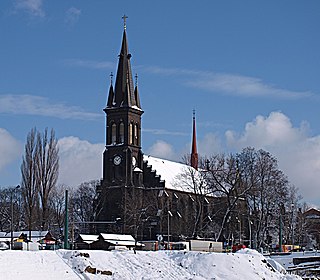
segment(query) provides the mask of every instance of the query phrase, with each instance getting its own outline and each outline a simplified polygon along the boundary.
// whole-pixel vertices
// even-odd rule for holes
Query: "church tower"
[[[111,73],[111,83],[106,107],[104,109],[106,116],[106,141],[105,150],[103,154],[103,177],[99,191],[100,195],[99,202],[100,212],[98,220],[113,221],[123,218],[126,205],[127,189],[142,188],[142,183],[143,155],[141,149],[141,118],[143,111],[141,108],[137,83],[134,85],[131,68],[131,54],[129,53],[126,29],[126,21],[127,17],[123,15],[124,23],[124,27],[120,54],[119,57],[117,73],[115,79],[115,85],[113,88],[113,76]]]

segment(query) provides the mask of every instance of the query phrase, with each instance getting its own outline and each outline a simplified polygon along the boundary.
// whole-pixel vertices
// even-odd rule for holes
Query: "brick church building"
[[[185,237],[193,237],[199,235],[208,235],[202,237],[210,237],[214,197],[199,195],[193,182],[197,174],[198,160],[196,141],[195,116],[193,116],[193,135],[191,159],[191,166],[184,164],[157,158],[143,154],[141,146],[141,131],[142,125],[141,118],[144,112],[140,102],[138,86],[134,84],[131,68],[131,56],[128,47],[126,24],[124,24],[123,36],[114,87],[112,80],[109,90],[106,107],[104,109],[106,116],[106,143],[103,155],[103,178],[97,188],[98,200],[97,230],[100,232],[132,234],[140,239],[155,239],[157,235],[162,235],[165,240],[176,240]]]

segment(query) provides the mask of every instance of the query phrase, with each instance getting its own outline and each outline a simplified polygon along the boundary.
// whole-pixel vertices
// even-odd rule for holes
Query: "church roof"
[[[200,172],[196,170],[192,167],[186,164],[158,158],[148,155],[144,155],[144,161],[146,161],[148,165],[152,166],[152,169],[155,170],[157,175],[161,176],[160,178],[165,181],[165,188],[168,189],[186,192],[191,193],[195,193],[195,186],[192,179],[194,179],[198,186],[200,185],[201,177]]]

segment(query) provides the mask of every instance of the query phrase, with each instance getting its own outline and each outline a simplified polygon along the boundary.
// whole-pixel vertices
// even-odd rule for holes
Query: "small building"
[[[97,241],[95,241],[91,244],[91,248],[93,249],[104,250],[108,250],[123,249],[127,250],[131,249],[135,247],[143,247],[143,244],[140,243],[135,240],[132,235],[122,234],[116,234],[100,233]]]
[[[11,243],[11,239],[12,237],[13,245],[13,249],[29,250],[31,247],[35,249],[39,244],[43,244],[42,248],[45,249],[52,249],[53,245],[57,245],[57,241],[52,235],[49,231],[20,231],[16,232],[5,232],[7,233],[1,232],[0,237],[0,243],[5,243],[9,245]],[[24,246],[24,244],[28,244],[26,243],[30,244],[28,246]]]
[[[320,238],[319,234],[320,228],[320,211],[314,208],[310,208],[312,209],[309,209],[303,213],[302,214],[304,222],[305,229],[307,234],[305,234],[304,239],[302,244],[308,249],[319,249],[320,247]]]
[[[50,232],[47,232],[44,238],[40,239],[38,242],[42,245],[42,249],[53,250],[57,248],[58,243],[57,239],[54,238]]]
[[[310,209],[303,213],[303,214],[306,219],[315,220],[319,220],[320,222],[320,211],[314,208],[310,208]]]
[[[84,234],[80,234],[76,241],[75,242],[75,249],[91,249],[91,244],[94,242],[98,241],[98,239],[99,235],[92,235]]]

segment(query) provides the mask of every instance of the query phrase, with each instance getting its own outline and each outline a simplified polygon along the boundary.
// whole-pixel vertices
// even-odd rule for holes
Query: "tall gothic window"
[[[130,123],[129,128],[129,144],[132,145],[133,144],[134,130],[133,132],[134,126],[133,128],[133,123]]]
[[[114,122],[111,127],[111,144],[116,144],[117,134],[116,124]]]
[[[124,143],[124,124],[121,120],[119,127],[119,141],[120,143]]]
[[[135,129],[134,133],[135,143],[138,147],[139,144],[139,133],[138,124],[135,124]]]

